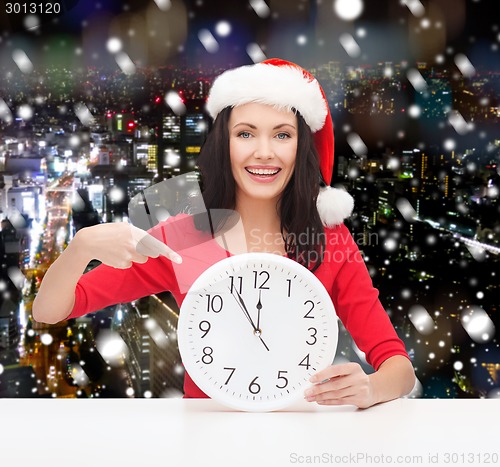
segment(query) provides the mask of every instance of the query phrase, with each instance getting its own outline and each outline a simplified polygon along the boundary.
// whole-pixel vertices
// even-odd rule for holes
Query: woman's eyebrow
[[[243,122],[242,122],[235,124],[233,128],[235,128],[241,125],[247,126],[253,129],[257,129],[258,128],[254,125],[249,123]],[[285,126],[289,126],[295,129],[295,126],[291,124],[287,123],[283,123],[274,127],[273,130],[279,129]]]
[[[233,126],[233,128],[237,128],[235,127],[242,125],[247,126],[253,129],[257,129],[258,128],[254,125],[249,123],[244,122],[240,122]]]
[[[280,124],[274,127],[273,130],[279,129],[285,126],[289,126],[294,129],[295,129],[295,126],[289,123],[283,123],[281,124]]]

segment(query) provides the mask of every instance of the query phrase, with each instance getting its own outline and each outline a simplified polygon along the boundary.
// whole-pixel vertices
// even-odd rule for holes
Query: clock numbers
[[[229,376],[225,382],[224,384],[226,385],[228,384],[236,369],[237,368],[228,367],[224,367],[224,370],[230,370],[231,372]]]
[[[297,365],[300,366],[305,366],[307,370],[308,370],[311,365],[310,366],[309,360],[310,356],[308,353],[304,359]]]
[[[255,381],[258,379],[258,376],[253,379],[248,388],[251,394],[258,394],[261,390],[261,386]]]
[[[213,358],[212,356],[213,350],[212,348],[207,346],[203,348],[203,353],[202,362],[206,364],[210,364],[213,362]]]
[[[223,298],[219,295],[214,295],[206,294],[207,300],[207,312],[214,311],[212,312],[218,313],[222,310],[223,304]]]
[[[235,276],[229,276],[230,280],[230,289],[231,293],[233,293],[233,289],[237,288],[238,293],[240,294],[244,293],[242,291],[242,283],[243,277],[241,276],[237,276],[235,279]],[[235,282],[237,282],[237,285],[235,285]],[[236,278],[237,280],[237,281],[235,280]]]
[[[309,311],[304,315],[304,319],[305,318],[315,319],[313,318],[315,317],[309,314],[313,311],[314,307],[315,306],[313,301],[309,300],[308,300],[303,304],[305,305],[309,304],[311,307]]]
[[[265,285],[268,281],[270,278],[270,273],[264,270],[264,271],[257,272],[259,271],[253,271],[254,277],[254,288],[257,289],[269,289],[269,287]],[[260,285],[258,285],[258,279],[260,279],[261,280]]]
[[[211,326],[210,322],[209,322],[205,320],[199,323],[199,328],[204,334],[200,337],[203,338],[204,338],[210,330]]]
[[[313,342],[308,342],[310,341],[306,340],[306,344],[311,345],[312,345],[316,344],[317,340],[316,336],[317,332],[317,329],[312,327],[308,328],[308,331],[312,331],[312,333],[310,336],[313,340]]]
[[[282,386],[276,384],[276,387],[280,389],[285,389],[288,384],[288,380],[285,376],[281,375],[284,374],[289,373],[286,371],[278,371],[278,380],[280,380],[280,379],[284,381]]]
[[[286,280],[288,284],[287,293],[287,297],[290,297],[291,295],[291,289],[292,279],[286,279]]]

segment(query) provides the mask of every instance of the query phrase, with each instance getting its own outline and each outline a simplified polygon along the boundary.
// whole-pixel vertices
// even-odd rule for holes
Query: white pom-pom
[[[317,199],[317,208],[324,226],[331,227],[341,224],[345,219],[351,215],[354,205],[354,201],[351,195],[347,193],[344,189],[340,189],[329,187],[321,189]]]

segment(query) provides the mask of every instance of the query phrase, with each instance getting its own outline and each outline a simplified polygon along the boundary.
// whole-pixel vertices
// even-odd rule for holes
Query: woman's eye
[[[286,133],[279,133],[277,136],[278,139],[282,139],[282,140],[286,139],[290,137],[290,135]]]
[[[251,136],[249,132],[240,132],[238,135],[238,136],[243,138],[246,139],[247,139]]]

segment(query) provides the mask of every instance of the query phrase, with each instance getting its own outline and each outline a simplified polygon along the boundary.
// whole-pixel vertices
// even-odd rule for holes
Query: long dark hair
[[[319,157],[315,148],[312,133],[299,112],[295,111],[297,116],[298,144],[294,171],[281,196],[279,204],[280,228],[285,244],[285,250],[288,257],[294,259],[312,271],[316,270],[321,264],[325,248],[324,229],[316,205],[320,184]],[[235,209],[236,197],[236,184],[232,174],[229,149],[229,136],[228,123],[232,108],[227,106],[217,116],[198,157],[197,164],[201,173],[202,195],[207,209],[230,210]],[[224,225],[225,219],[221,217],[217,219],[211,218],[212,227],[216,232]],[[196,227],[205,231],[208,227],[201,217],[195,220]]]

